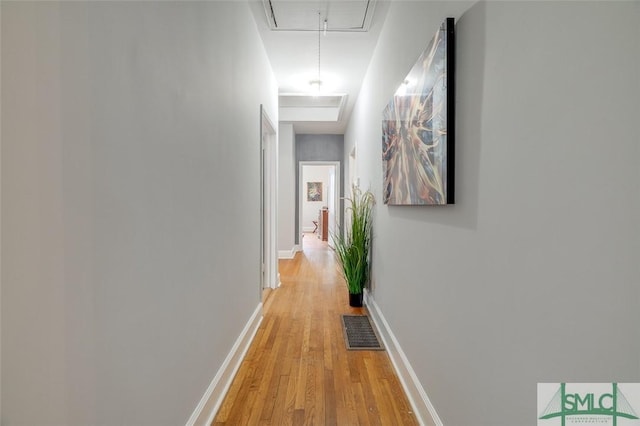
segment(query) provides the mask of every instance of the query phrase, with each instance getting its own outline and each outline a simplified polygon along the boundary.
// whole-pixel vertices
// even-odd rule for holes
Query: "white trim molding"
[[[278,258],[281,259],[292,259],[294,258],[296,253],[301,251],[301,246],[299,245],[294,245],[294,247],[290,250],[279,250],[278,253]]]
[[[405,391],[419,423],[425,426],[443,426],[442,422],[436,412],[427,394],[415,373],[377,304],[369,292],[365,288],[364,298],[365,304],[374,323],[379,332],[392,363],[402,385]]]
[[[262,320],[262,302],[257,307],[238,338],[218,371],[186,424],[188,426],[201,426],[210,425],[213,421],[234,378],[246,354]]]
[[[281,259],[293,259],[295,255],[295,250],[291,249],[293,250],[279,250],[278,254],[278,258]]]

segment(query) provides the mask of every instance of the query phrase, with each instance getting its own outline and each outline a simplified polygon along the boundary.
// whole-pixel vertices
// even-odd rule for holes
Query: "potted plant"
[[[344,198],[349,204],[346,212],[350,212],[351,224],[344,232],[333,235],[336,257],[348,287],[350,306],[357,307],[362,307],[363,289],[369,280],[370,264],[370,253],[372,234],[372,216],[375,199],[371,191],[362,192],[357,186],[353,185],[351,198]]]

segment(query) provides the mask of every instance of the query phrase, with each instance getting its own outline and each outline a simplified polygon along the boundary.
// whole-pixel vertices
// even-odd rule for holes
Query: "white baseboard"
[[[238,370],[255,335],[262,320],[262,303],[260,303],[245,326],[220,368],[216,374],[196,408],[186,424],[188,426],[207,426],[211,424],[225,397],[234,377]]]
[[[436,412],[424,389],[404,353],[378,306],[369,292],[365,289],[364,297],[370,316],[373,320],[379,332],[389,356],[401,383],[405,391],[419,423],[425,426],[443,426],[442,422]]]
[[[281,259],[293,259],[295,256],[296,252],[302,251],[301,250],[301,246],[299,245],[294,245],[294,247],[290,250],[279,250],[278,253],[278,258]]]
[[[293,259],[295,255],[295,251],[293,249],[291,250],[279,250],[278,253],[278,258],[281,259]]]

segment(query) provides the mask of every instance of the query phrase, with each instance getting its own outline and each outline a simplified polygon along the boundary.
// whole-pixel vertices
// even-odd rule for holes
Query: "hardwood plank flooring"
[[[336,265],[331,249],[312,234],[306,234],[303,242],[304,250],[291,260],[281,260],[279,264],[282,286],[270,294],[264,309],[264,317],[253,342],[214,420],[213,425],[294,425],[417,425],[418,423],[385,351],[346,351],[341,322],[341,314],[365,314],[364,308],[352,308],[348,306],[348,293]]]

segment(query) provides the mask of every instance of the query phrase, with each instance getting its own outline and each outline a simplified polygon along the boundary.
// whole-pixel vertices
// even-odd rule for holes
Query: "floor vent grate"
[[[346,345],[348,350],[384,350],[379,338],[368,317],[363,315],[342,315],[343,327]]]

